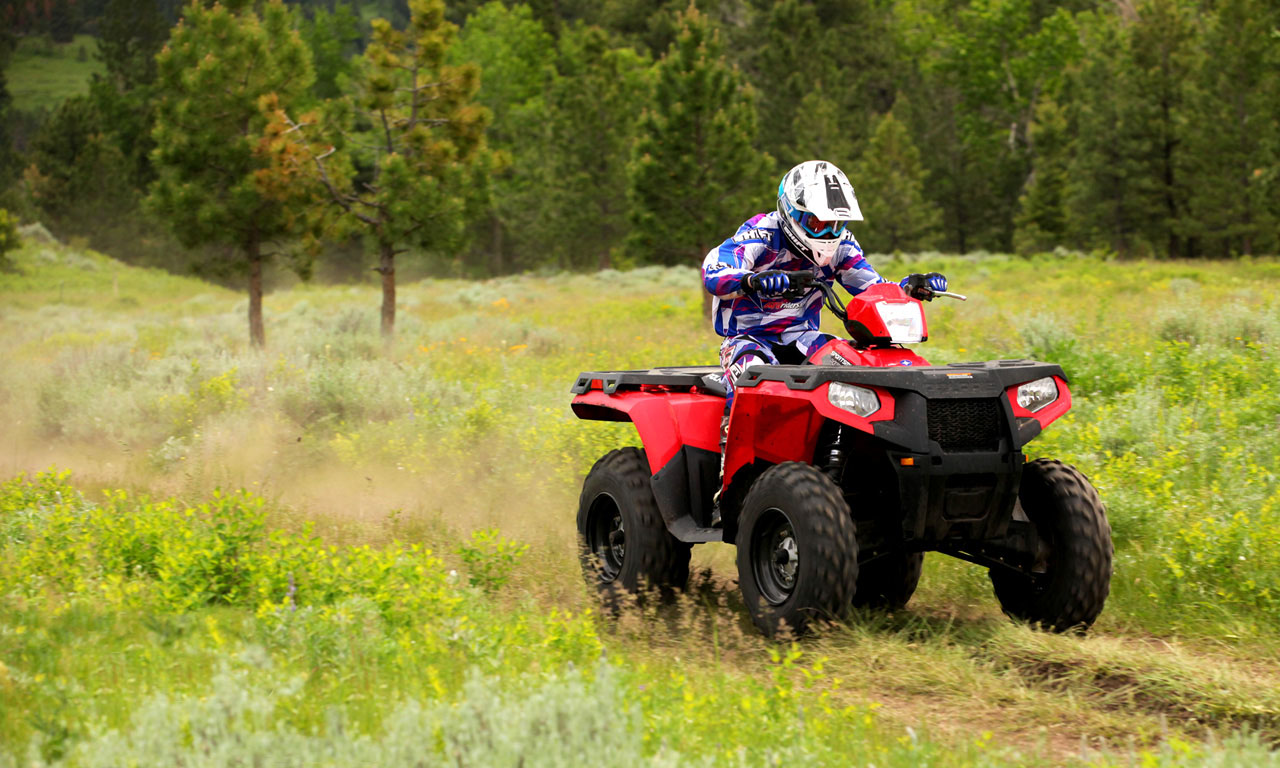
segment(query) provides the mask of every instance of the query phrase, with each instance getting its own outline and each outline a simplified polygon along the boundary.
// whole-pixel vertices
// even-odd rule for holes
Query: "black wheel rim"
[[[597,563],[602,581],[611,582],[616,579],[620,572],[625,558],[625,528],[622,512],[616,500],[605,492],[596,497],[589,511],[587,523],[587,544]]]
[[[799,574],[799,558],[794,526],[785,513],[778,508],[770,508],[763,513],[753,532],[751,557],[754,576],[763,598],[771,605],[780,605],[790,598],[795,588]]]

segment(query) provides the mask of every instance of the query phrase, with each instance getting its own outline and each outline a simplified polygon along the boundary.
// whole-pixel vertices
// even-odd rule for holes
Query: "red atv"
[[[834,340],[801,360],[750,367],[739,376],[728,430],[722,490],[718,487],[720,426],[725,394],[719,366],[581,373],[574,386],[572,408],[581,419],[634,422],[645,448],[614,449],[596,462],[584,481],[577,518],[585,573],[604,593],[685,587],[692,544],[715,541],[736,543],[740,587],[754,623],[770,636],[784,624],[797,634],[816,618],[839,618],[852,606],[901,608],[916,590],[925,551],[938,551],[987,567],[997,598],[1006,614],[1055,631],[1089,627],[1100,613],[1109,591],[1113,549],[1103,505],[1089,481],[1074,468],[1049,458],[1028,462],[1021,448],[1072,406],[1065,376],[1060,366],[1020,359],[933,366],[903,345],[927,340],[923,304],[892,283],[875,285],[844,305],[829,285],[805,271],[788,273],[796,298],[821,289],[828,309],[843,321],[852,340]]]

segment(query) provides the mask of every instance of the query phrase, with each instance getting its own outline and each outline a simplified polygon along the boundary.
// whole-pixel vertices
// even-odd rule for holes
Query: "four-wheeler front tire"
[[[736,544],[740,588],[754,624],[770,638],[786,626],[791,632],[801,635],[813,620],[843,617],[851,604],[857,579],[857,544],[852,516],[839,488],[822,472],[809,464],[790,462],[771,467],[753,483],[743,504],[739,518]]]
[[[642,450],[630,447],[609,452],[595,463],[584,481],[577,518],[581,563],[586,580],[597,588],[607,600],[614,601],[623,593],[638,594],[649,588],[665,592],[686,587],[689,576],[690,545],[678,541],[668,532],[651,489],[649,464]]]
[[[1089,628],[1101,611],[1109,592],[1113,553],[1110,528],[1099,496],[1087,479],[1072,467],[1055,460],[1039,459],[1026,465],[1023,470],[1019,496],[1020,506],[1048,546],[1048,555],[1040,570],[1029,575],[1006,569],[991,569],[989,575],[1002,608],[1010,616],[1056,632]]]
[[[853,606],[860,608],[896,610],[904,608],[916,590],[922,571],[924,552],[892,551],[870,562],[859,566],[856,590],[853,599]]]

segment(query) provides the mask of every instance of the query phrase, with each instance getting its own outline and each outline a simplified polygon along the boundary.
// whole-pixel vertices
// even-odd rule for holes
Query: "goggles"
[[[810,236],[825,239],[838,237],[843,233],[849,222],[840,220],[832,221],[824,221],[813,213],[800,211],[792,207],[789,212],[791,216]]]

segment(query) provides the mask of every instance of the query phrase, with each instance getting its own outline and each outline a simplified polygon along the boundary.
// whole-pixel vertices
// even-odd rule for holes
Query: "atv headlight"
[[[891,342],[896,343],[914,343],[924,341],[924,322],[922,306],[915,302],[904,303],[878,302],[875,306],[881,318],[889,331]]]
[[[831,404],[841,409],[865,418],[879,410],[880,404],[877,396],[873,390],[863,387],[841,382],[834,382],[829,385],[828,396]]]
[[[1017,389],[1016,395],[1017,403],[1022,407],[1031,412],[1037,412],[1058,399],[1059,393],[1054,377],[1046,377],[1020,385]]]

